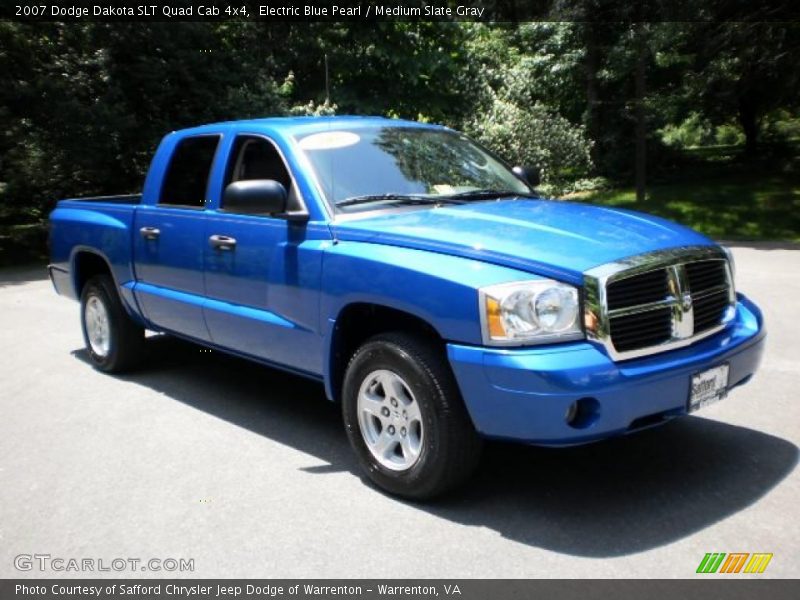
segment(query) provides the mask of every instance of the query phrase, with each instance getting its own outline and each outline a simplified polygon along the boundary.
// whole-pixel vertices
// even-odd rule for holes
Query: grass
[[[647,188],[647,199],[641,203],[636,202],[635,191],[632,187],[572,194],[564,199],[637,210],[657,215],[685,225],[714,238],[732,240],[776,240],[800,242],[800,174],[791,171],[783,172],[734,164],[724,170],[692,169],[668,182],[657,183]]]

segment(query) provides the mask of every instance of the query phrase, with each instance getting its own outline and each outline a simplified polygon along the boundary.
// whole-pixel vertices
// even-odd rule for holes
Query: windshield
[[[307,157],[316,175],[323,192],[330,203],[351,210],[375,209],[374,203],[396,203],[407,200],[436,199],[473,191],[485,190],[523,194],[529,194],[531,190],[502,163],[464,136],[455,132],[416,127],[377,126],[363,128],[341,129],[309,134],[298,138],[298,146]]]

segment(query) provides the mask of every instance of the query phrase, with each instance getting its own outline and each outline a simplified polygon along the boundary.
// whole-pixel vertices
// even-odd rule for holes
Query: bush
[[[290,116],[335,116],[338,106],[326,99],[323,103],[316,103],[312,100],[305,104],[301,104],[293,106],[289,109],[288,114]]]
[[[693,113],[686,119],[682,122],[676,125],[670,124],[664,127],[659,131],[663,143],[669,147],[678,148],[684,148],[711,145],[715,143],[714,134],[714,128],[708,120],[697,113]]]
[[[740,127],[730,124],[725,124],[716,128],[715,137],[715,141],[717,145],[728,146],[734,146],[743,145],[745,141],[745,137]]]
[[[694,113],[677,125],[671,124],[664,127],[658,131],[664,144],[670,148],[679,149],[693,148],[718,145],[723,146],[735,146],[744,145],[745,139],[741,127],[733,123],[725,123],[721,125],[715,125],[697,113]]]
[[[767,121],[766,127],[765,136],[771,140],[790,141],[800,139],[800,119],[780,110],[773,118]]]
[[[465,128],[469,134],[513,164],[538,167],[543,183],[541,187],[546,193],[559,194],[566,188],[569,182],[586,175],[592,167],[590,155],[592,143],[587,137],[584,127],[574,125],[553,111],[538,103],[524,107],[495,96],[490,109],[466,124]]]

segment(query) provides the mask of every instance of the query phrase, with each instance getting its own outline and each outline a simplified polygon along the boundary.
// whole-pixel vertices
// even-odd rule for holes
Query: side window
[[[159,204],[177,205],[191,207],[204,207],[207,184],[214,157],[219,140],[219,136],[198,136],[185,138],[179,142],[175,148],[163,182],[159,200]]]
[[[243,180],[264,179],[276,180],[284,186],[288,194],[288,204],[290,208],[297,205],[298,201],[291,177],[279,153],[271,142],[263,138],[254,136],[239,136],[234,143],[226,170],[224,185]]]

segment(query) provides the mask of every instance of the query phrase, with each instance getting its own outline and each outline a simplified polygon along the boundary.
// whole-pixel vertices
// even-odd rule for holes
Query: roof
[[[179,130],[180,134],[197,134],[228,131],[260,131],[276,133],[285,136],[293,136],[344,128],[351,129],[363,127],[387,126],[396,127],[417,127],[443,129],[443,126],[413,121],[372,116],[361,116],[343,115],[341,116],[330,116],[274,117],[222,122]]]

